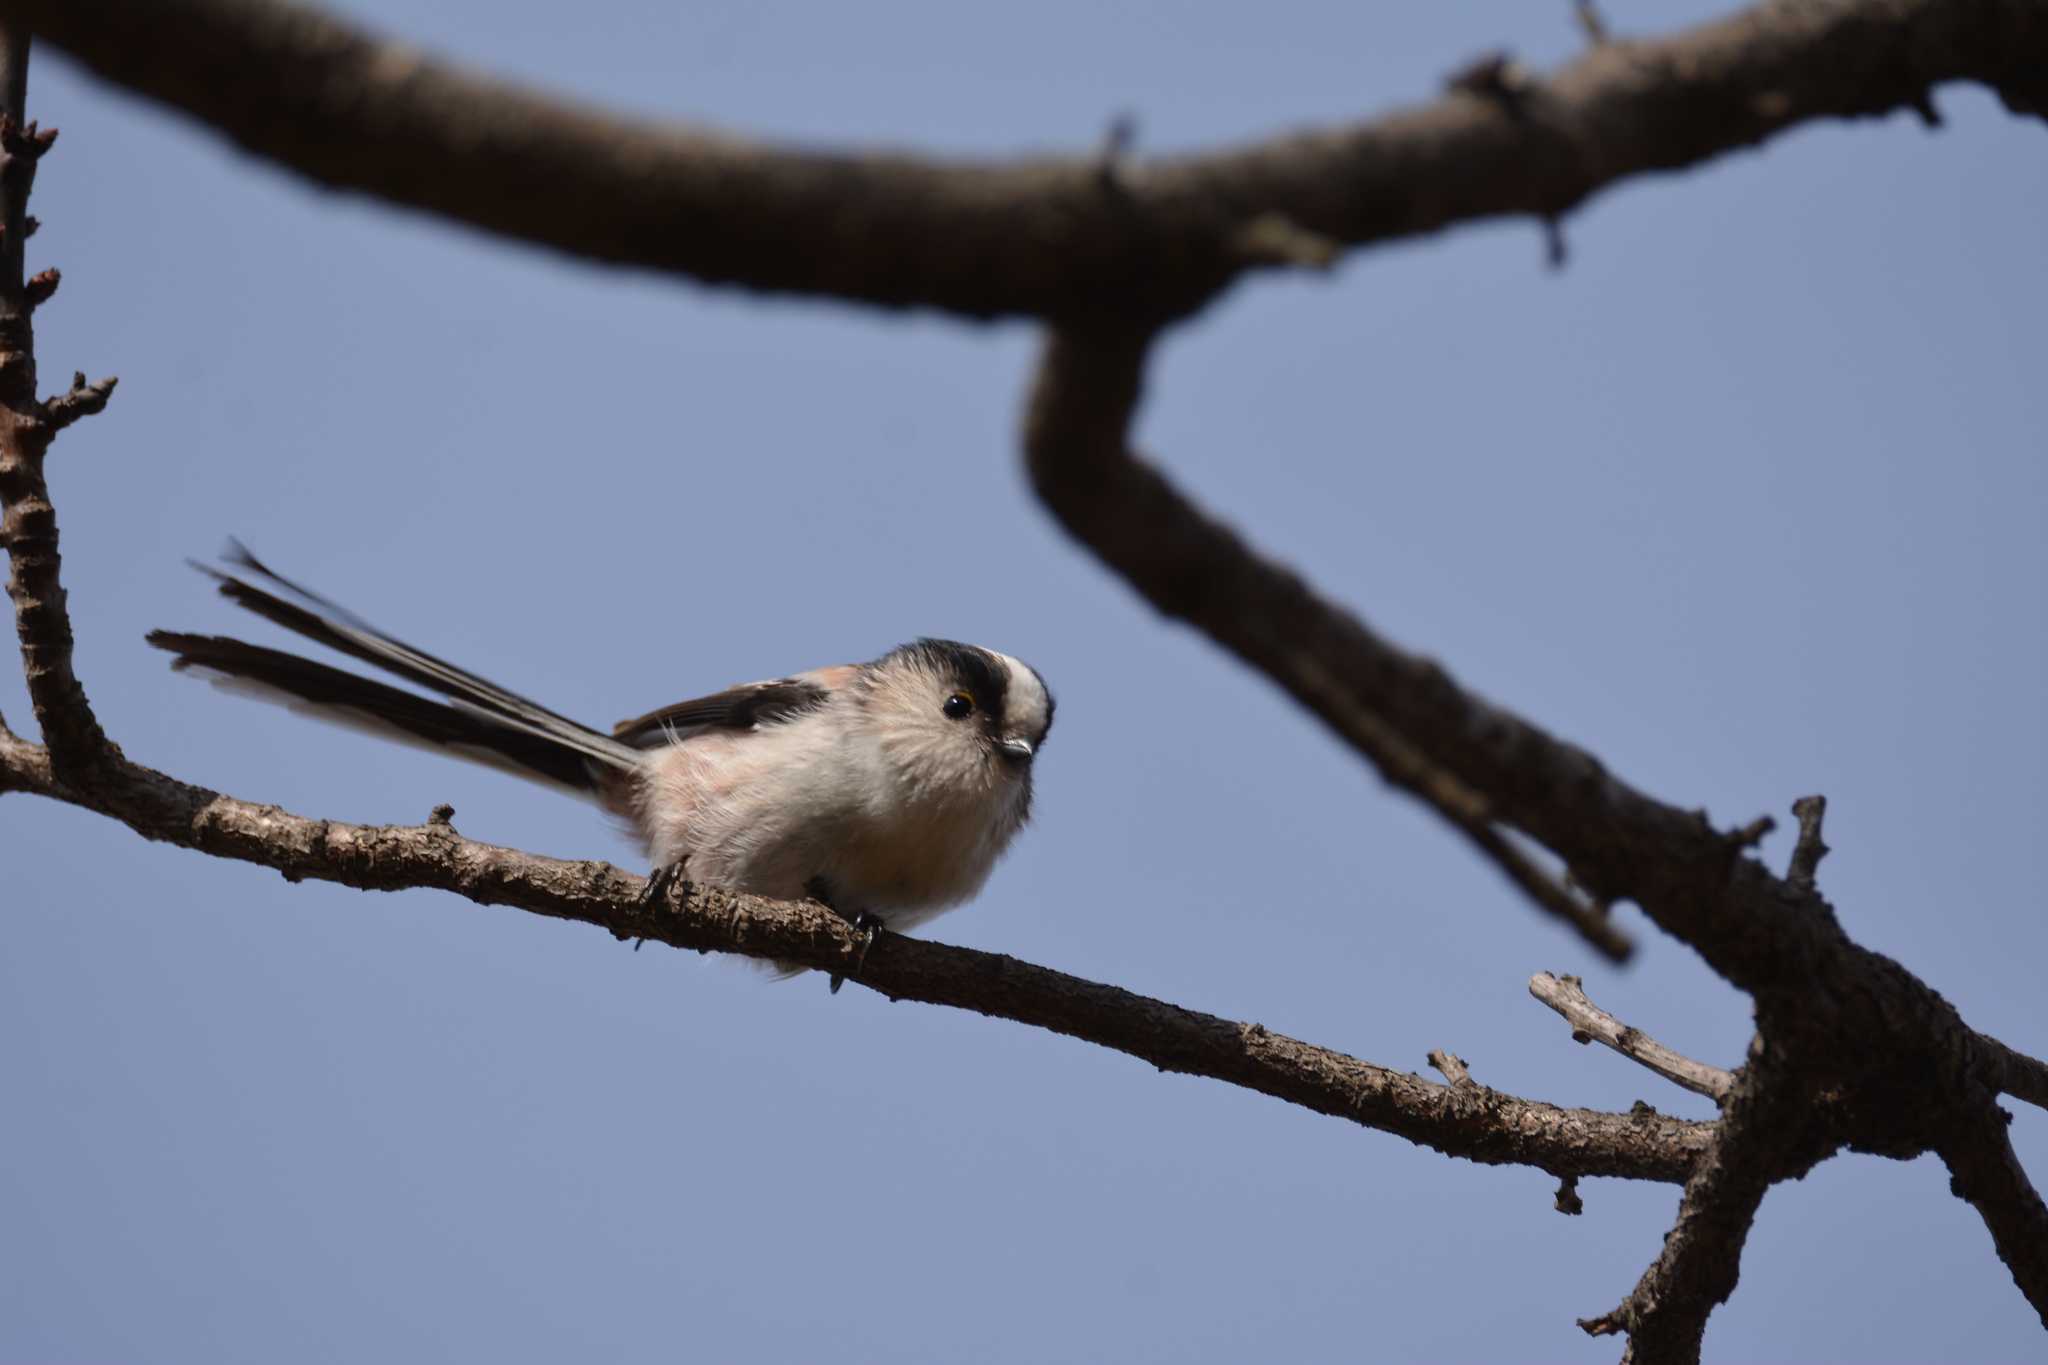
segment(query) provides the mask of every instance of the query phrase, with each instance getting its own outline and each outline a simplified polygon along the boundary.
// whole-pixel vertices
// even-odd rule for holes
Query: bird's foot
[[[886,926],[880,918],[866,911],[862,911],[851,917],[850,922],[859,935],[859,947],[852,971],[848,974],[857,978],[864,966],[866,957],[880,931]],[[830,993],[837,994],[846,976],[834,973],[830,980]]]
[[[680,877],[683,870],[683,863],[679,861],[675,863],[659,864],[651,869],[641,899],[642,910],[648,909],[666,900],[669,891]]]

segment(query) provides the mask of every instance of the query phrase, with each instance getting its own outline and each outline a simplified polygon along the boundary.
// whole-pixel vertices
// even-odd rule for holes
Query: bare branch
[[[1566,921],[1610,958],[1623,958],[1631,946],[1600,912],[1544,873],[1494,827],[1488,801],[1399,727],[1371,703],[1385,699],[1375,684],[1403,685],[1411,672],[1455,688],[1437,667],[1399,654],[1346,613],[1321,601],[1298,576],[1257,556],[1226,527],[1210,519],[1125,445],[1150,336],[1141,330],[1080,335],[1062,330],[1049,337],[1029,406],[1025,437],[1027,462],[1039,495],[1075,537],[1105,560],[1166,614],[1188,620],[1273,678],[1376,766],[1384,781],[1431,804],[1542,908]],[[1478,723],[1461,693],[1461,713],[1451,724]],[[1419,732],[1434,737],[1435,724]]]
[[[1827,802],[1824,796],[1817,794],[1795,800],[1792,809],[1799,826],[1797,841],[1788,867],[1787,881],[1797,887],[1810,890],[1815,884],[1818,864],[1831,851],[1824,841],[1822,831]]]
[[[1271,213],[1318,239],[1351,246],[1429,232],[1454,223],[1517,213],[1554,220],[1601,189],[1635,175],[1696,164],[1815,118],[1866,116],[1916,106],[1933,83],[1968,78],[1996,87],[2015,110],[2040,106],[2048,40],[2032,0],[1900,0],[1765,4],[1665,39],[1597,44],[1512,103],[1458,93],[1366,122],[1267,140],[1244,148],[1119,166],[1107,194],[1098,156],[977,164],[903,155],[807,152],[697,128],[632,121],[466,72],[313,10],[256,0],[13,0],[9,13],[107,79],[188,112],[249,150],[315,179],[598,260],[667,269],[699,280],[984,316],[1167,318],[1192,312],[1250,264],[1232,248],[1249,222]]]
[[[34,301],[23,273],[27,205],[38,160],[55,135],[25,122],[28,36],[11,22],[0,30],[0,502],[5,508],[0,534],[10,558],[9,587],[33,710],[57,770],[80,781],[105,762],[110,748],[72,667],[73,640],[60,579],[57,529],[42,466],[53,431],[37,398],[31,315]]]
[[[1726,1099],[1734,1082],[1734,1073],[1684,1057],[1598,1008],[1586,995],[1579,977],[1536,973],[1529,983],[1530,994],[1562,1016],[1572,1027],[1572,1038],[1581,1044],[1596,1041],[1633,1060],[1682,1087],[1721,1103]]]
[[[1793,1084],[1758,1073],[1759,1046],[1752,1044],[1750,1064],[1731,1094],[1713,1143],[1685,1187],[1677,1217],[1662,1250],[1627,1298],[1610,1313],[1578,1323],[1590,1336],[1626,1332],[1631,1340],[1622,1360],[1639,1365],[1697,1365],[1707,1318],[1736,1288],[1742,1248],[1765,1193],[1776,1180],[1797,1176],[1834,1150],[1833,1142],[1810,1131],[1810,1107]]]
[[[1951,1174],[1951,1191],[1977,1209],[1991,1235],[1998,1255],[2043,1323],[2048,1328],[2048,1209],[2021,1166],[2006,1131],[2011,1119],[1986,1095],[1961,1122],[1953,1123],[1938,1149]]]
[[[1059,1032],[1133,1055],[1164,1070],[1220,1079],[1476,1162],[1532,1165],[1556,1175],[1596,1175],[1683,1181],[1712,1131],[1706,1124],[1559,1108],[1487,1090],[1484,1105],[1463,1104],[1451,1089],[1247,1024],[1236,1023],[1005,957],[884,933],[853,975],[862,938],[845,920],[810,902],[779,902],[690,885],[671,893],[665,905],[643,906],[644,880],[603,863],[560,861],[466,840],[440,819],[416,827],[367,827],[306,818],[214,793],[132,764],[122,765],[118,810],[63,785],[38,746],[0,737],[0,782],[114,815],[150,838],[277,869],[289,880],[316,879],[374,890],[428,887],[603,928],[619,937],[790,962],[844,975],[892,998],[952,1006]]]
[[[1274,681],[1377,767],[1385,780],[1424,799],[1538,900],[1598,944],[1598,910],[1532,888],[1490,824],[1518,828],[1562,857],[1575,881],[1603,902],[1627,896],[1739,988],[1858,1014],[1853,1026],[1874,1034],[1892,1028],[1868,992],[1845,989],[1814,1000],[1814,971],[1824,968],[1849,978],[1872,969],[1872,957],[1852,945],[1823,901],[1772,876],[1744,850],[1755,824],[1729,835],[1703,815],[1650,797],[1615,777],[1594,756],[1464,689],[1441,665],[1396,648],[1350,611],[1325,599],[1293,570],[1266,558],[1185,496],[1127,445],[1152,334],[1135,328],[1053,331],[1045,347],[1026,414],[1025,455],[1035,490],[1065,528],[1167,616],[1187,621]],[[1930,1020],[1953,1016],[1953,1008],[1910,975],[1889,980]]]

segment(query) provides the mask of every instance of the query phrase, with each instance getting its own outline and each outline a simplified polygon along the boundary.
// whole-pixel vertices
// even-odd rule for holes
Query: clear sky
[[[82,677],[126,752],[183,777],[317,817],[412,824],[444,800],[472,838],[634,865],[635,853],[588,808],[487,772],[317,727],[170,675],[146,629],[252,630],[181,564],[231,535],[395,633],[598,724],[741,679],[872,654],[920,633],[966,637],[1032,660],[1061,697],[1033,826],[979,900],[926,932],[1248,1020],[1403,1069],[1448,1046],[1488,1085],[1560,1102],[1705,1115],[1707,1104],[1568,1034],[1524,989],[1532,971],[1581,972],[1597,1001],[1684,1052],[1732,1066],[1748,1040],[1747,1001],[1628,909],[1638,961],[1606,968],[1262,680],[1149,609],[1065,541],[1024,490],[1014,444],[1034,332],[764,299],[575,263],[301,184],[38,53],[29,112],[64,133],[39,173],[31,264],[65,271],[37,326],[46,388],[78,369],[122,376],[111,411],[64,436],[52,461]],[[1571,1321],[1612,1307],[1656,1252],[1678,1201],[1674,1186],[1588,1181],[1583,1218],[1559,1217],[1541,1172],[1461,1164],[1386,1136],[1020,1026],[793,981],[428,892],[370,896],[145,843],[106,820],[20,796],[0,800],[7,947],[0,960],[0,1360],[1613,1360]],[[1823,880],[1852,935],[1917,970],[1980,1027],[2036,1054],[2048,1046],[2044,591],[2048,128],[1952,87],[1935,134],[1911,117],[1816,127],[1684,175],[1629,183],[1571,218],[1571,266],[1551,273],[1532,224],[1492,224],[1351,257],[1333,277],[1258,281],[1174,336],[1156,369],[1141,436],[1185,485],[1379,626],[1663,796],[1739,824],[1814,790],[1832,798]],[[1088,147],[1127,109],[1147,151],[1213,145],[1428,98],[1444,72],[1491,45],[1553,63],[1578,42],[1567,5],[769,5],[378,3],[349,9],[435,49],[618,107],[814,141],[988,154]],[[1843,1157],[1769,1196],[1709,1350],[1720,1360],[2038,1360],[2042,1332],[1938,1164]],[[2048,1114],[2022,1109],[2012,1131],[2038,1182],[2048,1179]],[[1678,24],[1708,5],[1613,6],[1621,30]],[[27,700],[6,668],[0,710],[23,727]]]

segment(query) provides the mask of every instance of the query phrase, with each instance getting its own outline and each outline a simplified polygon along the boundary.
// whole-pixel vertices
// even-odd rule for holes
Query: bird
[[[862,933],[856,975],[878,930],[904,932],[975,896],[1031,815],[1033,767],[1053,724],[1056,701],[1039,672],[1011,655],[947,639],[917,638],[864,663],[834,665],[736,686],[645,712],[603,731],[581,724],[380,631],[350,611],[277,573],[235,540],[221,556],[235,572],[193,562],[229,601],[287,630],[446,699],[442,700],[309,658],[225,636],[154,629],[146,642],[173,655],[171,667],[325,720],[485,764],[592,800],[625,823],[653,864],[650,899],[679,879],[780,900],[814,899],[852,921]]]

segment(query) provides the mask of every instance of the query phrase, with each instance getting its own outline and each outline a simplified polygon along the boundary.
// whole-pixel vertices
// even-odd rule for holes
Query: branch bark
[[[1750,1062],[1732,1090],[1712,1145],[1687,1182],[1676,1220],[1661,1252],[1626,1299],[1608,1314],[1579,1322],[1588,1335],[1629,1334],[1623,1365],[1697,1365],[1706,1322],[1714,1309],[1727,1300],[1738,1282],[1741,1252],[1763,1198],[1772,1183],[1799,1176],[1836,1149],[1834,1140],[1818,1132],[1815,1113],[1803,1088],[1767,1062],[1762,1039],[1752,1044]]]
[[[1952,1192],[1976,1209],[1991,1234],[1998,1256],[2048,1329],[2048,1209],[2018,1161],[2007,1131],[2010,1119],[1985,1093],[1971,1107],[1966,1121],[1954,1126],[1939,1145],[1940,1155],[1950,1171]]]
[[[72,666],[73,638],[61,581],[57,525],[42,467],[55,430],[37,397],[32,317],[34,303],[24,275],[25,243],[29,232],[27,206],[38,161],[54,139],[56,130],[40,130],[25,121],[29,44],[27,32],[13,19],[0,24],[0,508],[0,541],[9,550],[9,588],[32,708],[56,770],[82,782],[105,763],[110,747]]]
[[[1462,1103],[1449,1088],[1278,1034],[997,955],[883,933],[860,962],[861,937],[844,919],[816,904],[780,902],[685,884],[656,906],[643,905],[644,879],[599,862],[566,862],[466,840],[441,820],[414,827],[370,827],[313,819],[221,795],[124,761],[118,809],[62,784],[40,747],[0,735],[0,783],[119,817],[146,837],[277,870],[289,880],[316,879],[377,891],[424,887],[603,928],[617,937],[794,963],[841,975],[895,999],[946,1005],[1040,1027],[1121,1051],[1168,1071],[1219,1079],[1478,1163],[1531,1165],[1553,1174],[1683,1181],[1709,1137],[1709,1124],[1561,1108],[1488,1090],[1484,1105]]]
[[[257,0],[8,0],[7,13],[109,80],[203,120],[248,150],[309,177],[587,258],[661,269],[709,282],[983,316],[1168,319],[1193,312],[1245,270],[1273,259],[1253,246],[1255,223],[1283,224],[1297,237],[1353,247],[1506,214],[1554,221],[1599,190],[1635,175],[1696,164],[1817,118],[1866,116],[1925,105],[1930,85],[1965,78],[1998,88],[2015,110],[2048,106],[2048,21],[2030,0],[1778,0],[1661,40],[1602,43],[1509,102],[1463,91],[1365,122],[1264,140],[1236,149],[1122,165],[1110,179],[1091,155],[998,163],[947,162],[904,154],[807,152],[698,128],[626,119],[461,70],[317,11]]]
[[[1399,654],[1346,612],[1320,599],[1302,579],[1251,550],[1227,527],[1209,517],[1126,445],[1152,336],[1142,329],[1092,331],[1056,330],[1046,342],[1027,408],[1024,442],[1027,467],[1038,495],[1070,533],[1168,616],[1187,620],[1280,685],[1376,767],[1383,779],[1433,807],[1547,912],[1565,921],[1610,958],[1625,957],[1630,945],[1595,907],[1538,869],[1495,828],[1497,813],[1484,793],[1436,754],[1441,727],[1415,725],[1391,691],[1424,674],[1448,681],[1434,665]]]
[[[1831,851],[1823,839],[1823,826],[1826,808],[1826,797],[1817,794],[1796,800],[1792,807],[1798,826],[1798,836],[1788,867],[1787,882],[1804,889],[1811,889],[1815,884],[1819,863]]]
[[[1528,987],[1531,995],[1561,1015],[1572,1027],[1573,1040],[1583,1043],[1596,1041],[1642,1065],[1675,1084],[1721,1103],[1728,1097],[1735,1080],[1732,1072],[1684,1057],[1598,1008],[1588,997],[1579,978],[1572,976],[1558,977],[1546,972],[1533,976]]]
[[[1151,336],[1140,329],[1062,330],[1048,340],[1026,415],[1025,453],[1036,490],[1067,530],[1167,615],[1191,622],[1288,691],[1395,782],[1426,798],[1456,825],[1479,810],[1544,842],[1597,894],[1632,896],[1659,925],[1694,948],[1718,973],[1756,997],[1758,1029],[1784,1074],[1829,1079],[1801,1082],[1802,1095],[1832,1094],[1826,1117],[1842,1130],[1823,1144],[1800,1127],[1806,1111],[1795,1105],[1731,1138],[1725,1116],[1715,1171],[1696,1174],[1678,1231],[1628,1303],[1593,1327],[1641,1332],[1632,1359],[1695,1359],[1706,1316],[1733,1286],[1733,1262],[1764,1191],[1842,1146],[1904,1158],[1929,1150],[1958,1116],[1956,1081],[1987,1065],[2025,1086],[2037,1077],[1986,1048],[1945,999],[1897,963],[1852,942],[1809,877],[1818,856],[1817,809],[1806,805],[1799,880],[1776,878],[1747,852],[1758,826],[1718,832],[1705,817],[1655,800],[1615,779],[1590,755],[1466,691],[1435,663],[1405,654],[1193,504],[1127,446]],[[1384,761],[1391,733],[1425,776],[1443,774],[1441,786]],[[1472,806],[1439,799],[1444,790],[1471,792]]]

